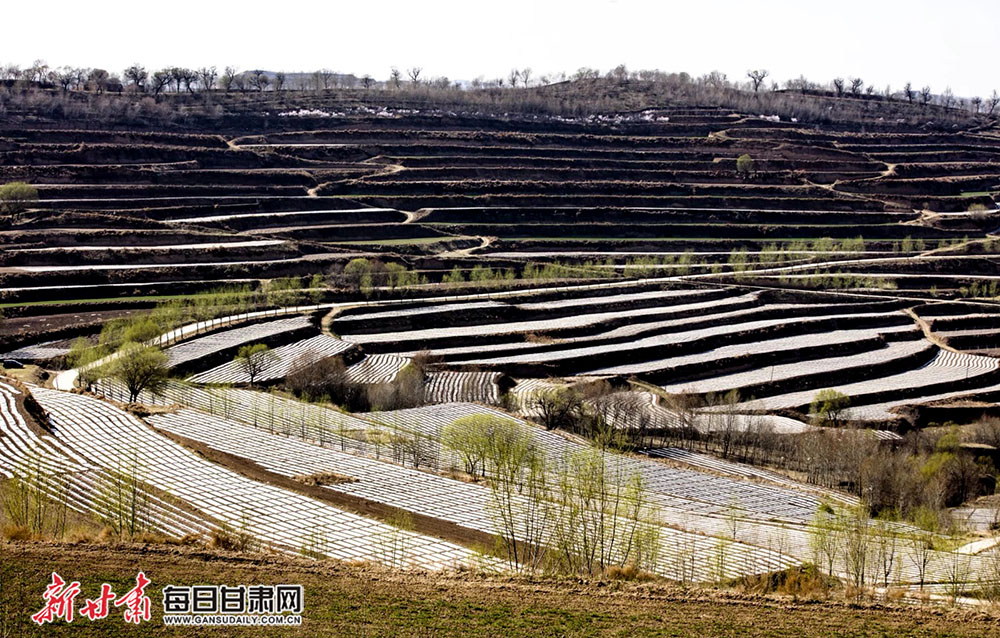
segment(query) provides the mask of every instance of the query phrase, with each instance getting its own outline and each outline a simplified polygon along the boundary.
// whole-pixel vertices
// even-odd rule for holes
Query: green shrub
[[[12,215],[17,215],[23,212],[33,203],[38,201],[38,191],[35,187],[23,182],[11,182],[0,186],[0,212]]]

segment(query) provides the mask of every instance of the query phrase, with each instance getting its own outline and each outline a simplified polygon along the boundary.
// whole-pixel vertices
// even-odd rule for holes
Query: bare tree
[[[178,72],[181,82],[188,93],[194,93],[194,86],[196,85],[198,78],[198,73],[192,69],[184,68],[180,68]]]
[[[422,67],[412,67],[407,70],[407,74],[411,82],[415,85],[420,83],[420,76],[422,71]]]
[[[220,86],[226,93],[230,92],[234,87],[235,89],[236,79],[239,74],[238,69],[233,66],[226,66],[219,79]]]
[[[239,369],[248,377],[250,385],[254,385],[256,379],[262,374],[275,366],[279,361],[278,357],[266,344],[258,343],[258,344],[242,346],[233,360]]]
[[[216,81],[218,74],[215,66],[209,67],[201,67],[197,72],[202,91],[212,91],[215,87]]]
[[[327,68],[323,68],[312,73],[313,86],[315,90],[327,90],[331,88],[334,79],[334,75],[333,71]]]
[[[159,95],[167,86],[170,82],[170,76],[168,72],[164,70],[157,70],[152,75],[150,79],[150,89],[154,95]]]
[[[980,96],[974,96],[971,100],[971,104],[973,108],[972,110],[974,114],[979,114],[981,111],[983,100]]]
[[[950,87],[946,87],[946,88],[941,95],[941,104],[946,108],[950,108],[954,105],[955,101],[955,97]]]
[[[860,78],[850,78],[851,93],[856,97],[859,97],[864,84],[863,80]]]
[[[375,81],[371,76],[366,74],[362,77],[361,82],[362,85],[365,90],[369,90],[373,86]]]
[[[888,587],[894,571],[898,569],[897,558],[897,553],[899,541],[899,534],[890,521],[876,521],[876,526],[873,530],[875,549],[874,562],[882,582],[882,587]]]
[[[62,67],[61,69],[50,74],[53,82],[59,86],[64,92],[69,90],[76,82],[76,70],[70,67]]]
[[[988,106],[987,115],[991,117],[994,113],[998,105],[1000,105],[1000,95],[997,90],[994,90],[991,96],[987,101]]]
[[[924,86],[920,91],[920,99],[922,104],[926,106],[931,101],[932,95],[931,88],[928,86]]]
[[[276,72],[274,77],[273,86],[275,91],[280,91],[284,90],[287,79],[286,72],[281,71]]]
[[[90,72],[87,79],[87,83],[91,91],[99,94],[104,92],[108,86],[109,74],[106,70],[94,68]]]
[[[402,74],[398,68],[392,66],[390,74],[390,83],[395,89],[399,89],[401,86],[401,82]]]
[[[520,73],[521,80],[525,88],[528,88],[530,80],[532,73],[532,69],[529,67],[525,67],[527,68],[522,69]]]
[[[623,84],[628,81],[629,73],[625,64],[620,64],[608,73],[608,76],[618,83]]]
[[[843,96],[845,88],[845,81],[842,77],[837,77],[832,80],[833,85],[836,93],[838,97]]]
[[[123,78],[133,86],[138,91],[144,91],[144,85],[148,78],[148,73],[145,67],[138,64],[134,64],[123,71]]]
[[[911,82],[907,82],[904,86],[903,91],[908,103],[912,103],[914,99],[916,94],[912,86]]]
[[[817,565],[825,567],[826,573],[832,577],[835,573],[835,569],[839,542],[838,537],[840,533],[840,524],[831,506],[823,502],[819,507],[812,523],[812,528],[810,536],[810,545],[813,551],[814,561]]]
[[[270,79],[263,70],[254,70],[249,72],[248,71],[249,76],[248,81],[250,87],[262,92],[270,85]]]
[[[578,391],[568,388],[555,388],[537,391],[529,400],[529,404],[538,415],[541,423],[549,430],[560,428],[571,430],[583,412],[583,399]]]
[[[23,77],[32,82],[42,82],[45,78],[48,72],[50,66],[43,60],[39,59],[34,61],[32,65],[29,68],[25,69]]]
[[[869,528],[870,520],[865,512],[860,508],[846,517],[844,522],[843,547],[843,558],[845,567],[851,583],[857,590],[857,595],[860,596],[862,590],[866,585],[866,578],[868,570],[869,548],[870,539]]]
[[[764,81],[769,75],[769,71],[765,69],[761,69],[757,70],[747,70],[747,77],[751,80],[754,92],[757,92]]]
[[[516,88],[520,77],[520,71],[516,69],[512,69],[509,74],[507,79],[508,85],[512,88]]]

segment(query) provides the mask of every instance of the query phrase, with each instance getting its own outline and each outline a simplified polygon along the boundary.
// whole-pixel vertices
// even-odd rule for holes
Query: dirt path
[[[933,333],[929,324],[922,318],[918,316],[912,308],[907,308],[902,311],[910,316],[917,324],[921,329],[926,339],[940,348],[952,352],[961,352],[950,346],[942,339]]]
[[[357,307],[357,305],[351,305],[349,306],[339,306],[332,309],[323,316],[320,324],[322,334],[336,338],[340,337],[331,331],[332,323],[343,311]]]
[[[474,253],[482,250],[490,246],[497,239],[496,237],[482,236],[475,236],[480,241],[480,245],[467,248],[439,253],[437,256],[441,258],[458,258],[469,257]]]

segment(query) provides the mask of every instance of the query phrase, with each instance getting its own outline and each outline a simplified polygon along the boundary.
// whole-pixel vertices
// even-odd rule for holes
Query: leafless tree
[[[18,80],[22,77],[23,73],[19,66],[15,64],[8,64],[0,68],[0,79],[9,80]]]
[[[166,88],[170,81],[170,75],[164,70],[157,70],[152,75],[149,81],[149,87],[154,95],[158,95]]]
[[[863,80],[860,78],[850,78],[851,93],[856,97],[859,97],[864,84]]]
[[[99,94],[104,92],[107,87],[109,79],[109,73],[103,69],[92,69],[87,78],[87,83],[91,91]]]
[[[123,77],[128,82],[138,91],[143,91],[145,83],[148,78],[148,73],[146,69],[139,64],[134,64],[123,71]]]
[[[60,69],[50,74],[52,81],[59,86],[64,92],[69,90],[76,82],[76,70],[67,66]]]
[[[955,97],[950,87],[946,87],[944,91],[941,96],[941,104],[946,108],[950,108],[954,105],[955,101]]]
[[[765,69],[761,69],[757,70],[747,70],[747,77],[751,80],[754,92],[757,92],[764,81],[769,75],[769,71]]]
[[[32,82],[42,82],[45,78],[49,69],[49,65],[43,60],[34,60],[32,65],[24,71],[24,78]]]
[[[390,83],[395,89],[399,89],[401,85],[401,80],[402,74],[398,68],[392,67],[390,74]]]
[[[420,76],[422,71],[422,67],[412,67],[407,70],[407,74],[411,82],[415,85],[420,83]]]
[[[509,74],[507,79],[508,85],[512,88],[516,88],[520,77],[520,71],[516,69],[512,69]]]
[[[371,76],[366,74],[362,77],[361,82],[362,85],[365,90],[369,90],[373,86],[375,81]]]
[[[264,91],[270,84],[270,79],[263,70],[255,70],[249,72],[249,85],[258,91]]]
[[[920,91],[920,99],[922,104],[926,106],[931,101],[932,95],[931,88],[928,86],[924,86]]]
[[[334,77],[334,74],[332,70],[326,68],[315,71],[312,75],[314,90],[327,90],[331,88]]]
[[[972,111],[975,114],[979,114],[981,111],[983,100],[980,96],[974,96],[971,100],[971,104],[973,108]]]
[[[991,96],[987,101],[988,106],[987,115],[991,117],[994,113],[998,105],[1000,105],[1000,95],[997,90],[994,90]]]
[[[197,72],[202,91],[212,91],[215,87],[216,81],[218,74],[215,66],[209,67],[201,67]]]
[[[274,77],[273,86],[275,91],[280,91],[284,90],[287,79],[286,72],[281,71],[276,72]]]
[[[520,73],[522,82],[525,88],[528,88],[530,80],[532,73],[532,69],[529,67],[525,67],[527,68],[522,69]]]
[[[231,89],[235,88],[236,79],[238,75],[238,69],[233,66],[226,66],[219,80],[221,88],[228,93]]]
[[[845,81],[842,77],[838,77],[833,79],[832,83],[834,87],[836,93],[838,97],[843,96],[845,88]]]
[[[904,86],[904,94],[908,102],[908,103],[912,103],[914,99],[916,94],[910,82],[907,82]]]
[[[197,72],[191,69],[181,68],[178,72],[181,82],[188,93],[194,93],[194,86],[196,85],[198,78]]]
[[[628,79],[629,73],[626,65],[620,64],[607,74],[608,76],[616,82],[623,85]]]
[[[74,80],[74,88],[79,89],[83,88],[85,85],[88,77],[90,73],[90,69],[79,67],[73,68]]]

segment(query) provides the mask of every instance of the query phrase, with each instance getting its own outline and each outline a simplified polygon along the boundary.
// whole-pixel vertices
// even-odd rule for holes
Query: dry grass
[[[477,573],[430,573],[399,572],[368,565],[261,555],[241,555],[213,550],[121,544],[115,546],[11,543],[0,545],[0,581],[0,625],[7,621],[12,636],[204,636],[204,629],[165,628],[160,621],[162,588],[166,585],[208,584],[295,583],[305,587],[304,625],[281,631],[282,635],[318,637],[339,636],[502,636],[508,638],[544,636],[671,636],[678,638],[711,636],[759,638],[822,637],[964,638],[996,636],[1000,621],[987,610],[979,611],[882,603],[825,601],[798,601],[787,595],[703,590],[641,580],[641,574],[623,570],[623,575],[635,575],[635,580],[527,578]],[[119,616],[102,623],[56,624],[40,630],[26,619],[40,605],[40,595],[54,570],[65,578],[80,581],[83,593],[91,597],[104,581],[123,591],[134,585],[135,572],[141,568],[153,582],[147,591],[153,602],[153,621],[139,626],[126,625]],[[217,628],[210,633],[215,636],[275,635],[275,629]]]

